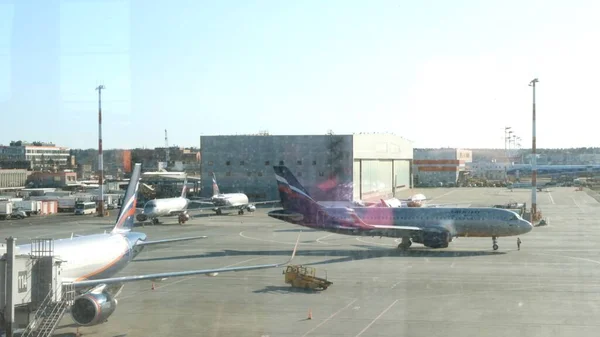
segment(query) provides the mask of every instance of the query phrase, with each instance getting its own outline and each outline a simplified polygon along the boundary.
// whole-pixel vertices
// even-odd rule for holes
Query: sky
[[[534,78],[539,78],[536,90],[538,148],[599,146],[596,117],[600,111],[600,43],[599,1],[506,0],[500,1],[389,1],[335,0],[271,1],[233,0],[229,1],[37,0],[0,0],[0,144],[8,144],[11,140],[48,141],[73,148],[97,148],[98,139],[98,85],[102,84],[103,148],[163,147],[165,128],[168,132],[170,145],[197,146],[201,135],[253,134],[265,129],[272,134],[303,134],[391,132],[413,141],[414,147],[504,148],[504,127],[511,126],[526,148],[531,144],[532,122],[532,88],[527,85]]]

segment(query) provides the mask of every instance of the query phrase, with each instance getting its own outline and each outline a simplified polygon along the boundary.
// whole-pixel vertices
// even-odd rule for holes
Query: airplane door
[[[325,221],[326,217],[324,212],[320,210],[317,213],[317,226],[324,227],[325,225]]]

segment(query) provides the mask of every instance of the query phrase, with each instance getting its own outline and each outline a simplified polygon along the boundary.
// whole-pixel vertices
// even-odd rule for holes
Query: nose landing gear
[[[493,242],[493,249],[494,251],[498,250],[497,237],[493,236],[492,238]]]

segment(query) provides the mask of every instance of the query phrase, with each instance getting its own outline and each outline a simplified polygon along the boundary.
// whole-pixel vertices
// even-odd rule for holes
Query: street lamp
[[[533,94],[532,117],[532,159],[531,163],[532,171],[532,194],[531,221],[533,225],[534,216],[537,211],[537,169],[536,146],[536,112],[535,91],[535,87],[539,80],[535,77],[529,84],[533,89]]]

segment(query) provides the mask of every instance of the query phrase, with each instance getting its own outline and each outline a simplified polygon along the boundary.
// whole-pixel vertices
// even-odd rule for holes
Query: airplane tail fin
[[[216,177],[214,172],[212,172],[212,182],[213,196],[217,196],[219,193],[219,188],[217,184]]]
[[[296,212],[303,214],[316,214],[316,212],[322,208],[314,199],[312,199],[308,193],[286,166],[273,166],[280,196],[281,202],[285,210]]]
[[[181,198],[186,198],[187,192],[187,178],[185,178],[184,181],[182,190],[181,194]]]
[[[125,196],[124,196],[121,208],[114,227],[111,233],[127,232],[133,228],[136,208],[138,190],[141,173],[141,163],[136,163],[133,170]]]

